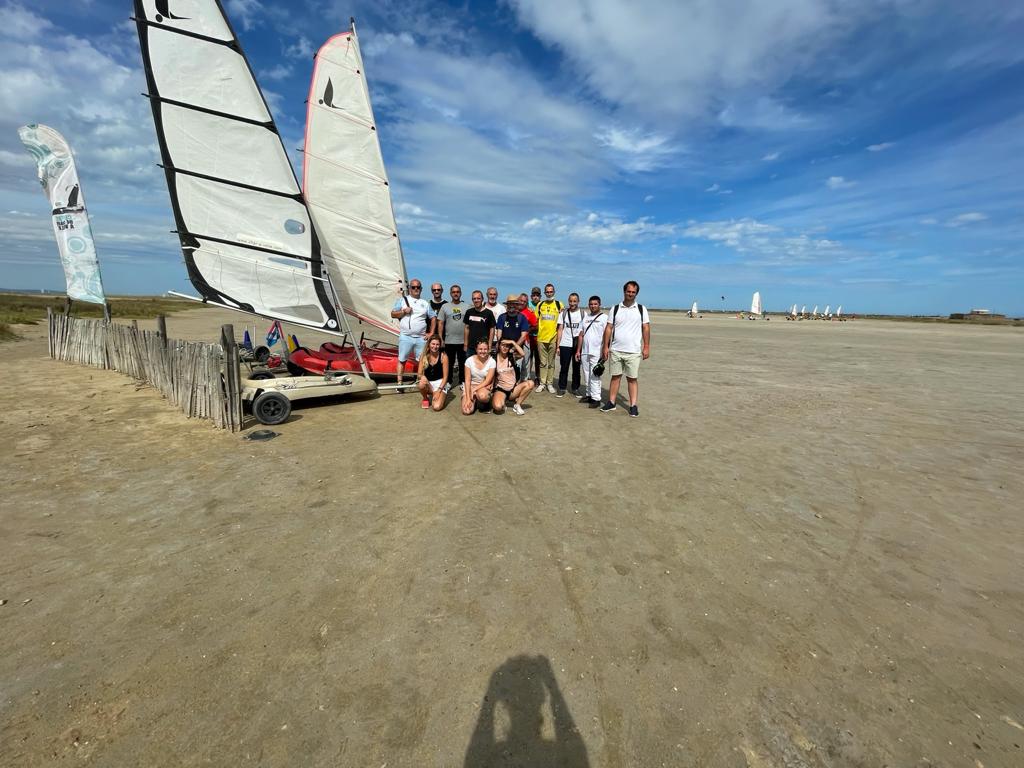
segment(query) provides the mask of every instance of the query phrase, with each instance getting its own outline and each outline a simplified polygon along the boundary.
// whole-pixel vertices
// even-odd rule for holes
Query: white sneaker
[[[512,405],[512,411],[517,415],[525,415],[525,412],[518,402]]]
[[[451,388],[451,384],[445,384],[445,385],[443,389],[446,394],[450,392]]]
[[[557,392],[556,388],[552,385],[551,384],[547,384],[547,391],[550,393],[554,394]]]

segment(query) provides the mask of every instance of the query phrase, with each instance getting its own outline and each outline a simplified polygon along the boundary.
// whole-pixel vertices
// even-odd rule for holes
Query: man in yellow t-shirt
[[[559,316],[563,307],[561,302],[555,299],[555,287],[549,283],[544,288],[545,298],[537,304],[535,311],[538,318],[537,340],[540,353],[540,383],[538,387],[538,392],[542,392],[546,389],[553,394],[557,391],[553,383],[555,371],[555,360],[557,353],[557,329]]]

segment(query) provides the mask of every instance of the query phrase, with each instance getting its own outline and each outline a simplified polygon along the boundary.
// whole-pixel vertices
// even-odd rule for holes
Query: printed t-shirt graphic
[[[439,321],[444,327],[444,343],[462,345],[464,337],[464,316],[467,306],[463,301],[458,304],[447,302],[441,309],[438,315]]]
[[[501,339],[511,339],[518,342],[523,332],[529,332],[530,326],[529,322],[521,311],[515,317],[511,317],[507,314],[503,314],[498,320],[497,327],[501,334]]]
[[[495,318],[492,312],[486,308],[477,309],[471,306],[464,314],[464,323],[469,329],[469,352],[474,352],[476,344],[482,340],[490,342],[491,331],[495,326]]]
[[[554,339],[557,331],[557,326],[560,312],[562,308],[561,302],[554,299],[546,299],[537,304],[537,331],[536,335],[539,342],[546,343]]]

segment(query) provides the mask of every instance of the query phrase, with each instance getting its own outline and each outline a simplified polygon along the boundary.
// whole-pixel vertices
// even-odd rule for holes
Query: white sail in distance
[[[218,0],[134,0],[135,16],[155,127],[178,234],[190,280],[205,302],[328,331],[340,332],[334,294],[321,261],[320,246],[293,170],[265,100],[240,45]]]
[[[842,315],[842,305],[839,305],[834,316],[839,317]]]
[[[819,306],[815,305],[812,312],[812,316],[818,317],[818,307]]]
[[[825,309],[823,314],[827,317],[830,316],[830,305],[827,305]]]
[[[691,308],[691,314],[696,315],[698,314],[698,302],[694,301]]]
[[[38,178],[51,207],[52,224],[66,280],[67,296],[71,299],[104,305],[106,301],[94,241],[73,155],[68,143],[58,131],[45,125],[28,125],[18,129],[19,139],[36,160]]]
[[[794,304],[791,309],[791,316],[796,317],[797,315],[797,306],[798,305]]]
[[[308,100],[303,169],[303,190],[322,245],[324,259],[345,311],[376,328],[398,334],[398,323],[389,315],[406,284],[406,270],[392,206],[391,194],[373,114],[366,77],[354,24],[348,30],[329,39],[316,54]]]
[[[803,305],[800,313],[801,315],[805,315],[807,314],[806,305]]]
[[[759,292],[754,292],[752,299],[751,310],[749,311],[753,314],[758,315],[764,314],[762,312],[762,306],[761,297]]]

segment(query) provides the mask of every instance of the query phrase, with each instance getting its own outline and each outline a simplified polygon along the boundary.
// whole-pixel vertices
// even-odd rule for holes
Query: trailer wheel
[[[275,425],[280,424],[287,420],[291,411],[291,403],[286,396],[274,391],[267,391],[260,394],[253,402],[252,409],[254,417],[263,425]]]
[[[257,362],[264,363],[269,359],[271,353],[268,347],[262,345],[256,347],[253,353],[253,357]]]
[[[249,378],[255,380],[265,380],[274,379],[275,377],[273,373],[269,371],[265,370],[253,371]]]

